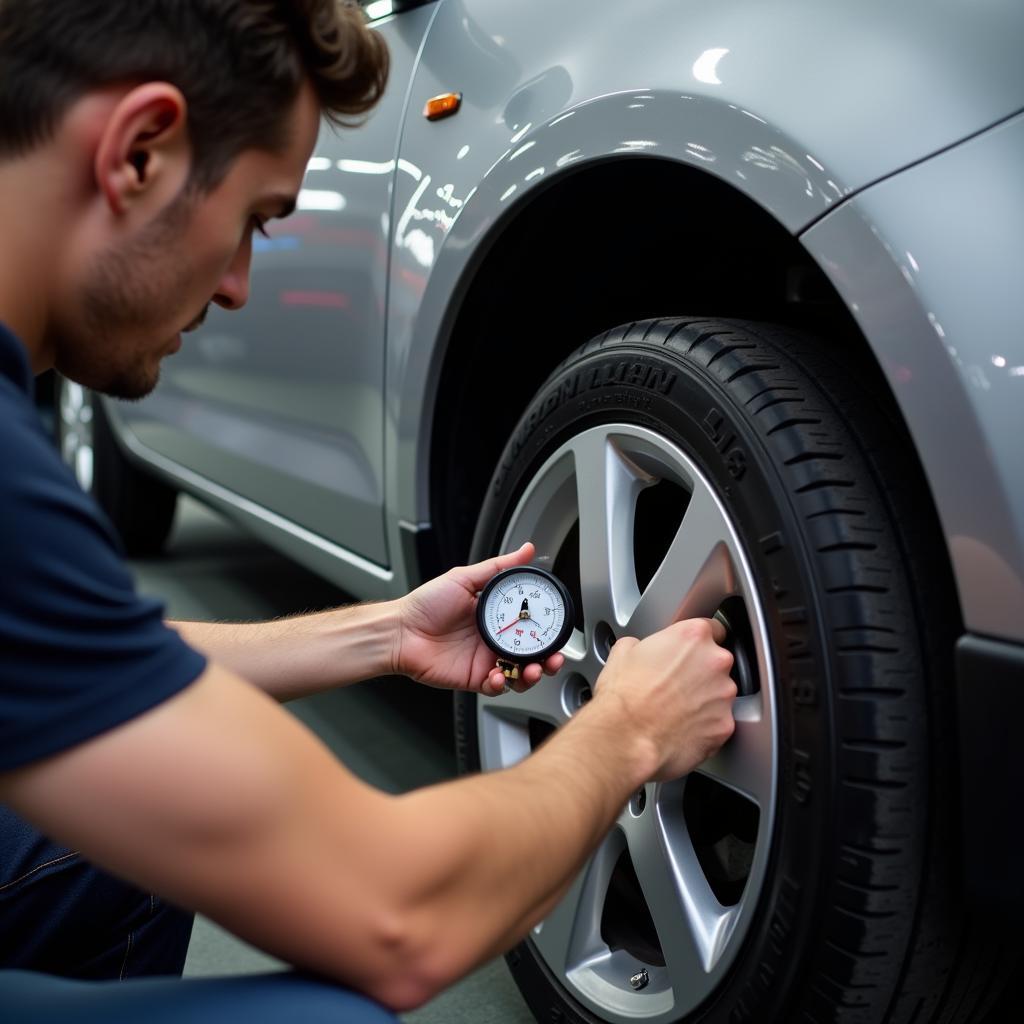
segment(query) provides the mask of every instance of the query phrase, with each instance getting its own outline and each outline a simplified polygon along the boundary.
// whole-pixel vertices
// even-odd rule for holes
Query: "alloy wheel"
[[[487,771],[513,765],[580,709],[592,693],[612,643],[620,635],[645,636],[683,617],[717,615],[728,622],[740,694],[734,705],[737,730],[725,747],[688,776],[668,783],[650,783],[634,795],[561,904],[530,934],[531,941],[550,971],[575,998],[607,1022],[673,1021],[697,1007],[721,982],[742,944],[764,883],[777,799],[778,737],[775,691],[764,618],[750,566],[732,519],[704,474],[679,446],[643,426],[611,422],[578,433],[548,458],[520,498],[502,539],[502,551],[533,539],[539,555],[575,592],[578,619],[561,673],[526,692],[476,704],[481,764]]]

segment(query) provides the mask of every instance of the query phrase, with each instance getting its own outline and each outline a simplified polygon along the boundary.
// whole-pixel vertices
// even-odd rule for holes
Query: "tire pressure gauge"
[[[493,577],[482,589],[477,606],[477,625],[484,642],[498,655],[497,664],[507,679],[518,679],[521,667],[531,662],[540,662],[565,646],[574,628],[575,615],[571,597],[565,585],[549,572],[530,565],[504,570]]]

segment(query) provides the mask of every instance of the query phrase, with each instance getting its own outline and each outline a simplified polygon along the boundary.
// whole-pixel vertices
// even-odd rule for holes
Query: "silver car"
[[[137,550],[160,545],[180,489],[234,516],[278,548],[362,598],[389,598],[446,566],[534,539],[540,560],[570,585],[579,611],[563,674],[526,694],[456,704],[459,751],[465,769],[498,769],[522,758],[587,701],[611,643],[694,613],[724,618],[736,657],[736,737],[690,777],[638,790],[561,905],[507,959],[528,1003],[543,1022],[981,1022],[1020,961],[1011,927],[1024,909],[1019,698],[1024,684],[1024,6],[1018,2],[565,0],[380,0],[365,6],[392,50],[388,93],[363,130],[322,134],[294,215],[256,245],[251,302],[239,314],[217,311],[166,367],[160,388],[140,405],[98,404],[72,384],[59,387],[61,445]]]

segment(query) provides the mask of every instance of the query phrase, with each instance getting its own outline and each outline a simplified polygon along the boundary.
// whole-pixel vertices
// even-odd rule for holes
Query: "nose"
[[[248,301],[251,257],[251,237],[247,236],[238,247],[230,264],[221,279],[212,300],[225,309],[232,310],[240,309]]]

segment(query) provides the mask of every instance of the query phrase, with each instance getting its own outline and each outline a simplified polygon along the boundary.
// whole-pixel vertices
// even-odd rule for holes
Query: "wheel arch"
[[[831,342],[830,349],[884,401],[909,446],[911,437],[873,350],[838,293],[798,239],[761,205],[715,176],[669,159],[611,159],[585,165],[534,191],[492,228],[456,293],[435,355],[437,382],[426,416],[430,431],[428,485],[431,532],[419,555],[421,573],[465,560],[481,499],[509,433],[538,387],[565,357],[596,334],[627,321],[684,314],[769,321],[803,328]],[[495,369],[504,358],[518,369],[496,387]],[[628,194],[629,217],[620,215],[607,197]],[[593,215],[603,202],[609,208],[606,217]],[[939,522],[929,493],[930,514]]]

